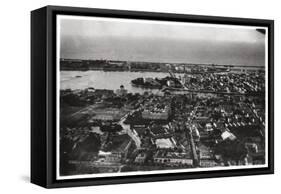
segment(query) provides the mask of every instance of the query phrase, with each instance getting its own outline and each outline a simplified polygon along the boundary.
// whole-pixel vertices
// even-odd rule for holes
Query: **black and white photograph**
[[[56,128],[56,176],[58,180],[78,178],[88,178],[171,173],[261,168],[268,167],[268,28],[260,26],[234,25],[188,22],[85,16],[56,15],[56,89],[57,93],[56,106],[57,119]]]

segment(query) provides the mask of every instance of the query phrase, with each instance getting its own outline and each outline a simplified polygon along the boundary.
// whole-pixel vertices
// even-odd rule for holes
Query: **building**
[[[142,113],[142,117],[143,119],[156,120],[167,120],[169,118],[170,114],[170,107],[169,105],[165,105],[165,106],[161,108],[153,106],[148,107],[144,109]]]
[[[96,115],[91,118],[94,120],[109,121],[113,121],[114,119],[112,115],[100,114],[98,115]]]
[[[132,140],[130,136],[126,134],[122,134],[124,135],[118,135],[112,136],[111,140],[112,141],[108,142],[108,146],[106,146],[106,152],[109,153],[105,155],[105,161],[108,162],[121,162],[122,160],[126,160],[129,150],[132,144]]]
[[[122,153],[118,152],[114,153],[116,152],[112,153],[111,153],[107,155],[105,155],[105,161],[111,163],[117,163],[121,162],[122,158]]]
[[[167,80],[167,86],[170,87],[175,87],[175,82],[171,80]]]
[[[172,152],[164,150],[158,150],[154,156],[154,158],[153,160],[155,164],[160,164],[170,166],[179,166],[183,165],[192,166],[193,164],[193,159],[190,152],[182,153]]]
[[[232,133],[231,132],[226,130],[227,131],[225,131],[221,134],[221,138],[224,140],[228,139],[233,140],[237,139],[236,138],[236,136]]]
[[[173,141],[169,138],[159,138],[161,139],[157,139],[156,138],[155,143],[158,148],[173,148],[175,147]]]
[[[218,166],[217,162],[214,161],[216,160],[208,159],[207,159],[200,160],[200,164],[199,162],[200,167],[213,167]]]
[[[92,115],[91,120],[109,121],[119,121],[127,112],[128,111],[124,111],[118,108],[98,108],[90,110],[92,111]]]
[[[119,90],[118,88],[116,91],[116,95],[119,96],[123,96],[127,94],[127,90],[125,89],[123,85],[121,85]]]
[[[147,154],[148,153],[142,152],[140,153],[139,153],[135,159],[135,163],[143,164],[146,160],[147,158]]]

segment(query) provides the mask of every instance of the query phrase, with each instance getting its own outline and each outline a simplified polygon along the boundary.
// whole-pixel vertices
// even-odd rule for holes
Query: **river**
[[[97,89],[105,89],[114,90],[118,89],[122,84],[128,92],[135,93],[143,93],[144,91],[159,92],[159,90],[151,89],[146,89],[134,87],[130,84],[131,80],[141,77],[146,78],[150,77],[153,78],[163,78],[170,75],[168,73],[158,72],[123,72],[107,71],[109,72],[103,71],[60,71],[60,89],[73,89],[71,90],[79,89],[84,89],[90,87]]]

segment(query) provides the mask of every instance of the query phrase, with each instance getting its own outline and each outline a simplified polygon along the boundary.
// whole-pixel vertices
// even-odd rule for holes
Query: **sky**
[[[59,20],[60,54],[60,58],[98,59],[126,60],[137,61],[169,62],[204,63],[228,64],[251,65],[264,65],[265,57],[265,35],[259,32],[254,28],[232,28],[228,26],[219,25],[197,24],[177,22],[167,22],[140,20],[90,17],[72,16],[64,16]]]

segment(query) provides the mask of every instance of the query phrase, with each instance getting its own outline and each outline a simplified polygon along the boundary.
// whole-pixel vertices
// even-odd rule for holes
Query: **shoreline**
[[[132,61],[118,60],[114,60],[108,59],[110,60],[89,59],[71,59],[61,58],[60,61],[70,61],[79,62],[96,62],[100,61],[109,62],[115,62],[127,64],[129,63],[134,64],[153,64],[164,65],[168,64],[175,65],[194,66],[207,66],[230,67],[241,67],[258,68],[265,68],[265,65],[251,65],[233,64],[224,64],[206,63],[202,63],[184,62],[162,62],[144,61]]]
[[[83,68],[61,68],[60,71],[95,71],[112,72],[141,72],[147,73],[145,72],[162,73],[169,73],[166,71],[162,70],[158,70],[146,69],[148,70],[137,69],[133,70],[123,69],[122,70],[117,68],[116,69],[112,68],[111,69],[99,68],[91,68],[87,69]],[[241,67],[235,66],[230,69],[230,71],[233,70],[242,70],[246,69],[259,70],[264,70],[265,68],[265,67],[247,66],[239,66]],[[190,74],[207,73],[217,73],[215,72],[211,72],[205,71],[207,72],[201,71],[196,72],[178,71],[174,71],[174,73],[185,73]],[[220,73],[223,72],[229,73],[229,71],[220,71]],[[212,65],[211,67],[213,67]]]

